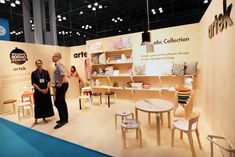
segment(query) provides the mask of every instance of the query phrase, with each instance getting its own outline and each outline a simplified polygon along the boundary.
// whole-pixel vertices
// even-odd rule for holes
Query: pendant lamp
[[[149,31],[150,30],[149,21],[149,7],[148,0],[146,0],[146,6],[147,10],[146,8],[147,12],[147,28],[145,28],[144,32],[142,34],[142,45],[146,45],[144,44],[149,43],[151,42],[151,35]]]

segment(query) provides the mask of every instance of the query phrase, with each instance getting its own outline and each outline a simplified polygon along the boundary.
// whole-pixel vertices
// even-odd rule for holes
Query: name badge
[[[45,79],[43,78],[41,79],[39,79],[39,83],[45,83]]]

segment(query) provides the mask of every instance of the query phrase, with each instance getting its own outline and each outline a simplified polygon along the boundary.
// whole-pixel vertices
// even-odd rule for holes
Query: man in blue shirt
[[[52,60],[55,64],[56,67],[54,73],[54,80],[56,91],[55,101],[55,105],[58,111],[60,119],[57,121],[57,125],[53,128],[57,129],[61,127],[67,123],[68,121],[68,112],[67,105],[65,99],[65,94],[69,86],[67,78],[66,69],[65,67],[60,61],[62,57],[60,53],[58,52],[53,55]]]

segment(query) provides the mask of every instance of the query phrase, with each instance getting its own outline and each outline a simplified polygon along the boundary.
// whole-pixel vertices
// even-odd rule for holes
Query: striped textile
[[[88,80],[90,80],[91,76],[91,67],[90,58],[86,58],[84,63],[85,71],[85,78]]]

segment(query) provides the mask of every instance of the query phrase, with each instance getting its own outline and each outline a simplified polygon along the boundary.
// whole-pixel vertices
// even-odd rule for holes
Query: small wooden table
[[[166,112],[168,113],[168,123],[169,125],[171,120],[170,112],[173,108],[174,110],[174,104],[171,102],[166,100],[160,99],[145,99],[137,102],[135,106],[135,110],[136,120],[138,120],[138,110],[149,113],[154,113],[156,114],[156,118],[157,136],[157,144],[160,145],[160,114]]]

